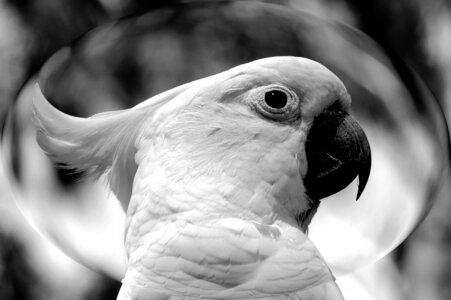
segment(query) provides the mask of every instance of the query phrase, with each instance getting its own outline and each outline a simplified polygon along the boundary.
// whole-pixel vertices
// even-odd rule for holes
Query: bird
[[[342,81],[324,65],[304,57],[278,56],[264,58],[242,64],[222,72],[184,84],[157,95],[129,109],[100,113],[88,118],[70,116],[52,106],[37,85],[33,105],[33,121],[37,130],[36,139],[43,151],[60,166],[79,170],[94,179],[106,174],[109,186],[128,214],[123,234],[127,268],[117,300],[229,299],[271,299],[334,300],[343,298],[334,276],[323,257],[308,236],[308,227],[323,199],[343,189],[357,177],[359,181],[357,200],[362,193],[369,178],[371,166],[370,146],[364,131],[350,113],[351,98]]]

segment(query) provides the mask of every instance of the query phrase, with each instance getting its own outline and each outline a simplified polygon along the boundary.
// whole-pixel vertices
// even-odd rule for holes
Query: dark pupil
[[[266,92],[265,97],[265,101],[268,106],[272,108],[279,109],[284,107],[287,103],[287,96],[284,92],[275,90],[273,91]]]

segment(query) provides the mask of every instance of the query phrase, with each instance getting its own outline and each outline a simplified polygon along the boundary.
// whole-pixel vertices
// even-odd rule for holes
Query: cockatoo
[[[218,74],[185,84],[158,95],[130,109],[99,114],[88,118],[77,118],[65,114],[50,105],[39,90],[34,100],[34,121],[37,128],[37,140],[41,148],[56,162],[95,176],[107,173],[110,187],[127,212],[124,242],[126,251],[127,270],[117,300],[198,299],[343,299],[327,264],[307,235],[308,226],[322,199],[337,192],[359,177],[358,199],[368,179],[371,164],[369,144],[362,129],[349,114],[351,99],[341,80],[324,66],[312,60],[296,57],[269,57],[244,64]]]

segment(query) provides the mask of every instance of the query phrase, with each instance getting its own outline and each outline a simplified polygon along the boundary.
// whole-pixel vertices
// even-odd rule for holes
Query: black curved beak
[[[371,155],[369,143],[364,132],[355,119],[351,117],[348,113],[339,109],[332,108],[324,112],[316,118],[310,130],[306,143],[306,154],[308,165],[308,170],[304,180],[307,195],[313,200],[319,201],[321,199],[336,193],[343,189],[348,185],[358,176],[359,180],[357,199],[361,196],[369,177],[371,166]]]

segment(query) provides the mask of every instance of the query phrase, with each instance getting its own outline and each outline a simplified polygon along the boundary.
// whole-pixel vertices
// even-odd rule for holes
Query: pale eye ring
[[[276,119],[281,120],[286,119],[286,120],[295,118],[299,113],[299,103],[298,98],[295,93],[283,86],[277,85],[270,85],[258,89],[253,96],[254,107],[263,115],[272,119]]]

